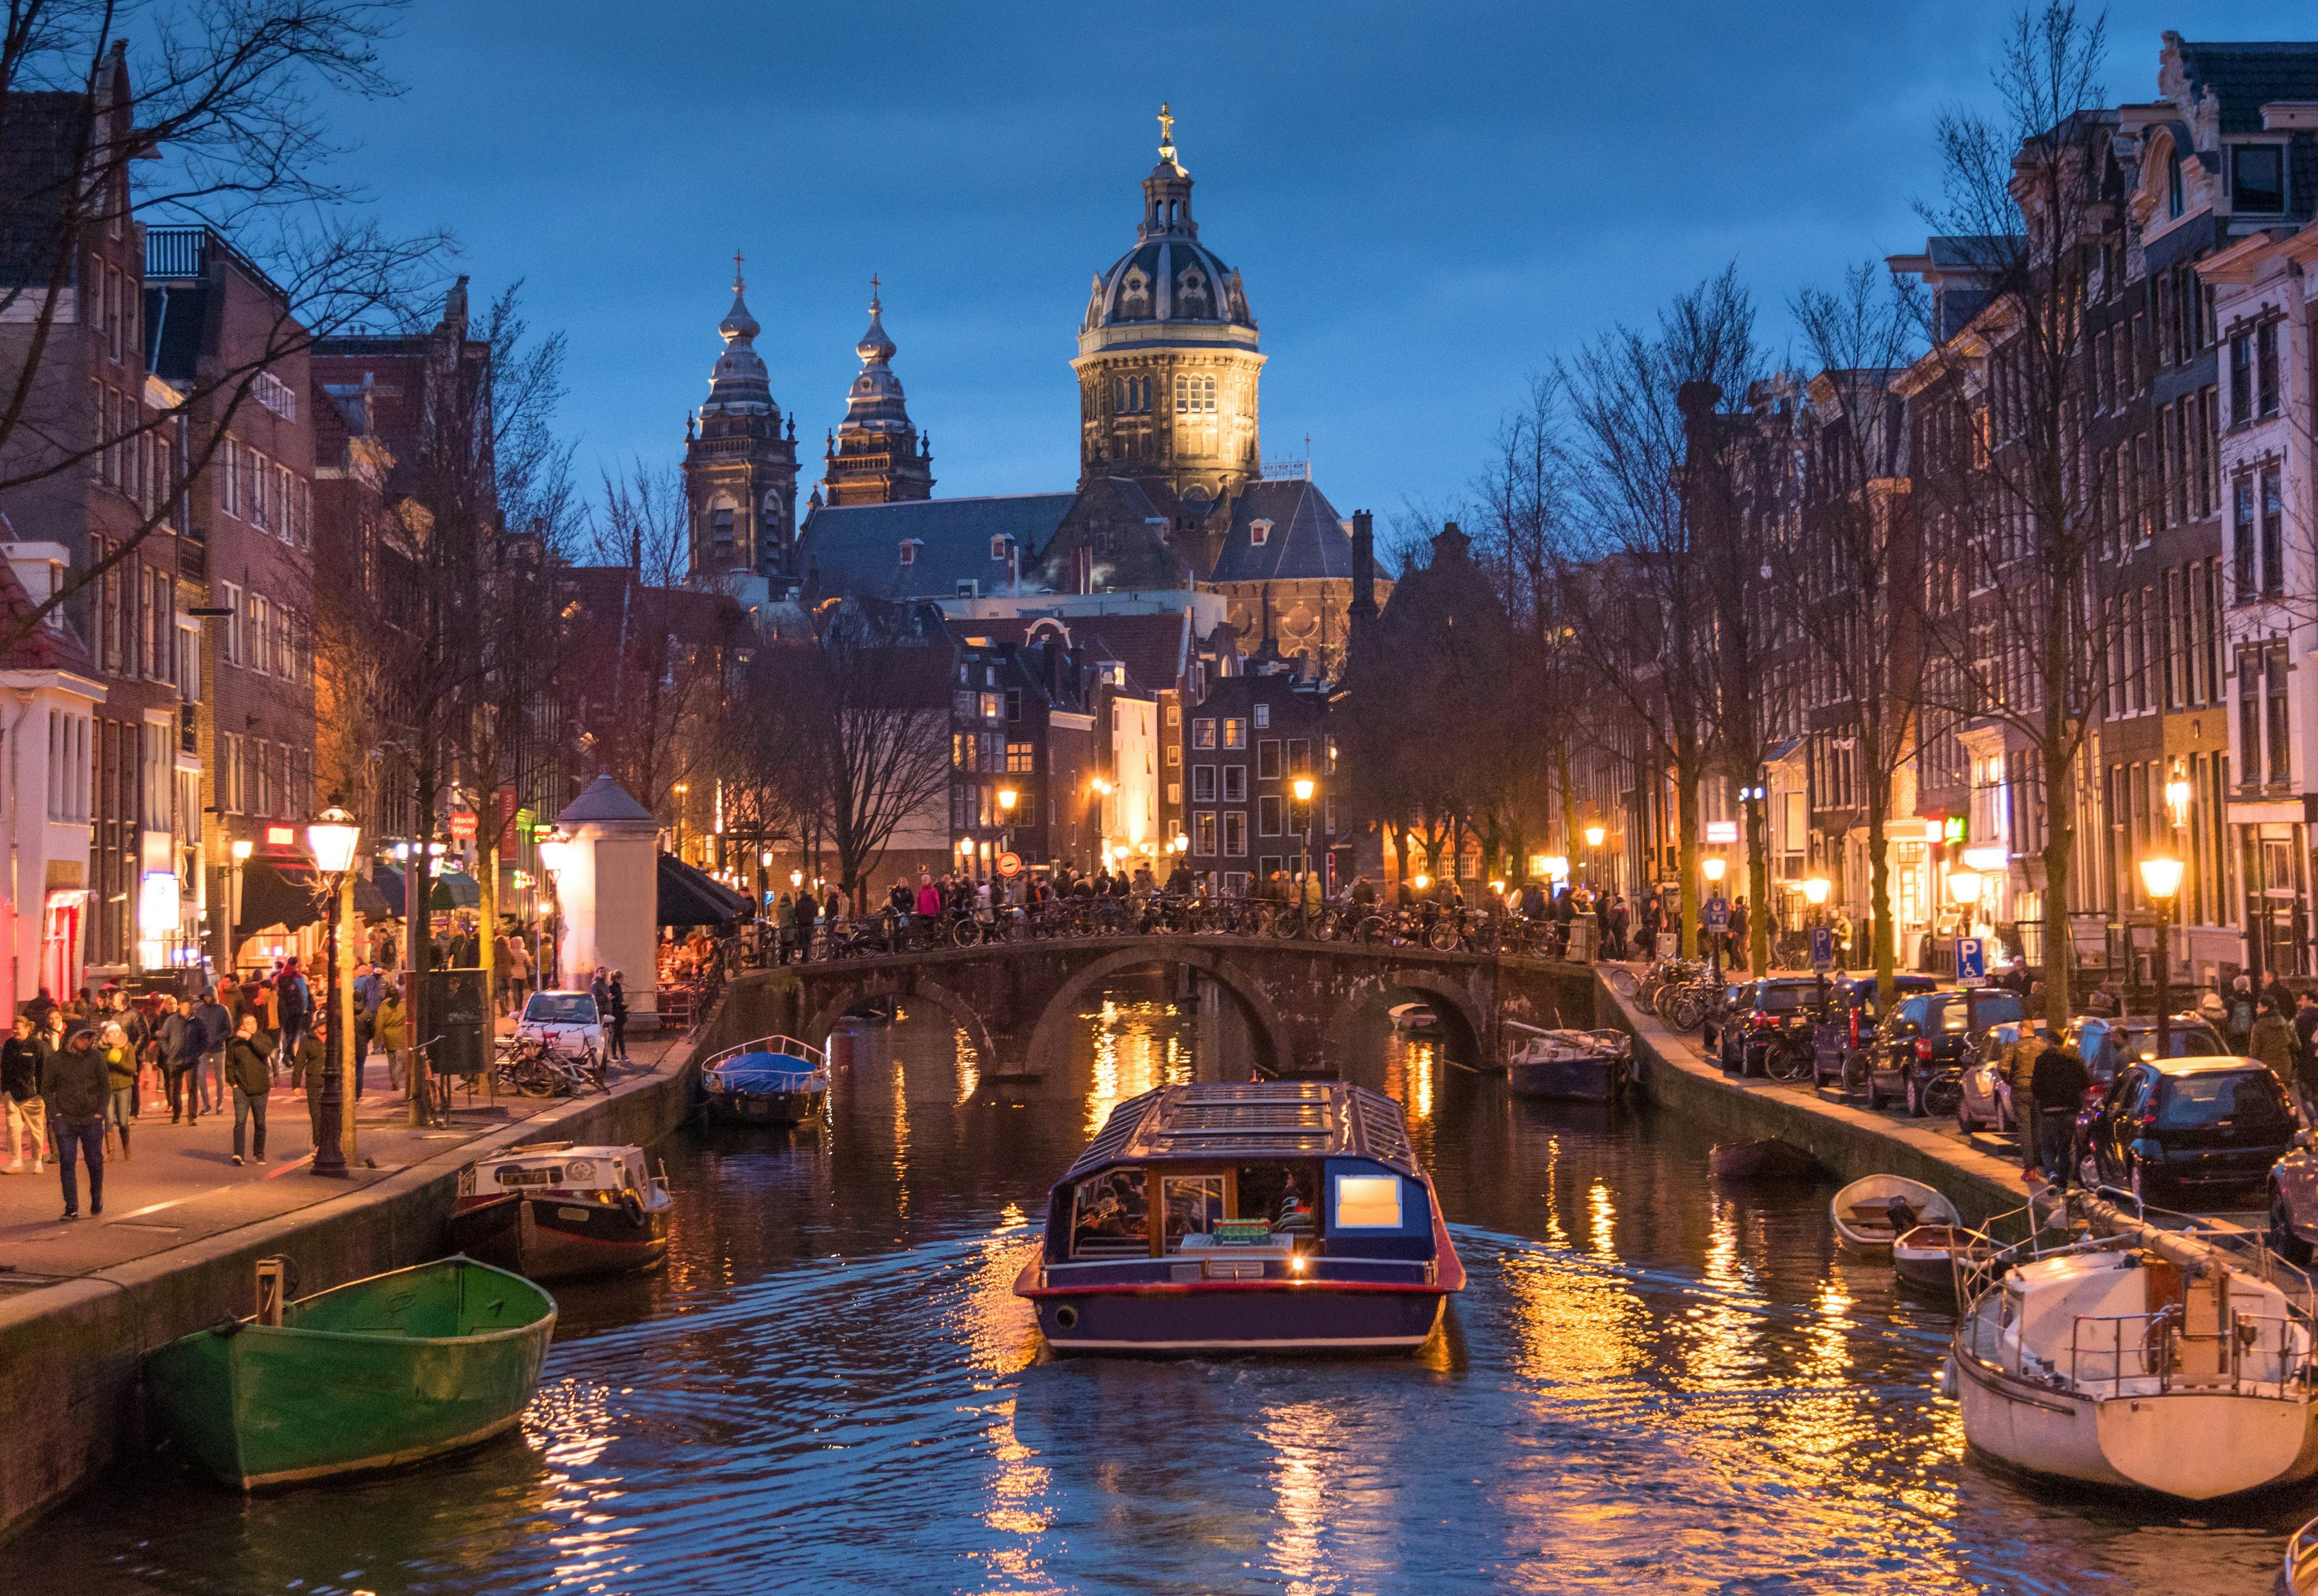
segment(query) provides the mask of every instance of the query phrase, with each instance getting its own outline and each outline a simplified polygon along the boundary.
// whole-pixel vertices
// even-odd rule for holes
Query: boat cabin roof
[[[477,1161],[496,1168],[511,1166],[531,1168],[569,1164],[578,1161],[629,1159],[640,1170],[645,1165],[640,1146],[588,1145],[561,1143],[528,1143],[511,1148],[501,1154]]]
[[[1392,1098],[1360,1087],[1324,1080],[1271,1080],[1243,1083],[1192,1083],[1163,1087],[1121,1103],[1064,1177],[1066,1181],[1111,1163],[1359,1156],[1370,1158],[1412,1176],[1417,1175],[1402,1109]]]

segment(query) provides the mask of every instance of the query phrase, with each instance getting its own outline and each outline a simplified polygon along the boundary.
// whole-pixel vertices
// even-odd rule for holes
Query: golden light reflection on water
[[[1438,1041],[1396,1033],[1387,1051],[1384,1091],[1402,1103],[1414,1129],[1418,1125],[1431,1120],[1433,1116],[1437,1075],[1443,1063]]]
[[[1019,1205],[1009,1203],[1001,1214],[999,1225],[979,1240],[962,1285],[962,1302],[949,1314],[944,1330],[967,1349],[973,1367],[1011,1376],[1036,1360],[1041,1348],[1034,1313],[1028,1302],[1012,1295],[1013,1284],[1039,1245],[1040,1229]]]
[[[1508,1363],[1517,1373],[1530,1379],[1564,1384],[1632,1375],[1650,1357],[1651,1323],[1647,1305],[1621,1276],[1543,1251],[1509,1252],[1502,1260],[1502,1284],[1509,1300],[1510,1323],[1514,1343]]]
[[[894,1053],[890,1072],[894,1144],[893,1163],[898,1218],[906,1223],[910,1215],[909,1168],[910,1132],[906,1083],[906,1070],[899,1052]],[[897,1003],[893,1023],[897,1029],[907,1018]]]
[[[1272,1570],[1289,1596],[1313,1596],[1339,1588],[1325,1551],[1324,1535],[1332,1519],[1332,1499],[1336,1493],[1335,1474],[1352,1442],[1342,1418],[1330,1405],[1307,1401],[1267,1409],[1258,1430],[1258,1439],[1273,1451],[1269,1475],[1278,1520],[1268,1545]]]
[[[1092,1072],[1084,1120],[1085,1133],[1092,1138],[1119,1103],[1163,1085],[1194,1080],[1194,1052],[1181,1033],[1188,1018],[1172,1001],[1121,1000],[1107,995],[1100,1009],[1084,1015],[1092,1044]]]
[[[1043,1536],[1052,1522],[1052,1510],[1041,1501],[1051,1484],[1052,1470],[1036,1462],[1036,1453],[1020,1439],[1015,1428],[1016,1400],[1010,1396],[989,1410],[991,1421],[984,1431],[993,1468],[987,1485],[988,1502],[982,1514],[984,1524],[1001,1536],[1023,1538],[993,1544],[985,1549],[983,1558],[1017,1591],[1050,1591],[1063,1588],[1043,1571],[1038,1538]]]
[[[982,1061],[969,1032],[962,1026],[953,1029],[953,1043],[955,1053],[955,1088],[952,1100],[954,1105],[962,1107],[971,1101],[979,1088]]]

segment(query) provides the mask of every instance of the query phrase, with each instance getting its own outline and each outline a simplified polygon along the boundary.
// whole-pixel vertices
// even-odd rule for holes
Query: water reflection
[[[2262,1592],[2284,1532],[2314,1508],[2291,1500],[2174,1517],[2093,1493],[2028,1488],[1963,1459],[1954,1410],[1932,1389],[1947,1316],[1832,1250],[1821,1188],[1721,1186],[1705,1176],[1706,1138],[1676,1123],[1516,1100],[1423,1038],[1361,1030],[1345,1071],[1402,1098],[1472,1277],[1441,1334],[1413,1359],[1053,1362],[1011,1286],[1044,1216],[1047,1187],[1116,1102],[1164,1081],[1240,1071],[1200,1054],[1197,1008],[1155,977],[1091,999],[1081,1034],[1035,1084],[994,1094],[947,1018],[911,1009],[839,1037],[829,1125],[792,1135],[695,1125],[662,1145],[680,1206],[669,1266],[658,1275],[562,1289],[560,1334],[520,1440],[392,1478],[240,1502],[151,1466],[123,1476],[0,1551],[0,1591],[39,1592],[490,1592],[1567,1591],[1601,1587],[1739,1592]]]

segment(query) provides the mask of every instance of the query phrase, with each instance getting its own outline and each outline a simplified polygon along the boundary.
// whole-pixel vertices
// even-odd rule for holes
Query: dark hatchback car
[[[1817,978],[1766,978],[1732,987],[1725,1008],[1717,1017],[1713,1041],[1720,1067],[1727,1073],[1772,1075],[1780,1080],[1800,1080],[1811,1069],[1813,1039],[1820,1002]]]
[[[1857,1077],[1864,1080],[1865,1057],[1881,1017],[1877,980],[1873,975],[1832,977],[1828,983],[1828,1003],[1814,1037],[1813,1083],[1817,1086],[1843,1084],[1852,1065],[1858,1064]],[[1937,991],[1937,977],[1922,974],[1895,975],[1897,1000]]]
[[[2003,989],[1977,989],[1922,993],[1904,999],[1883,1018],[1867,1049],[1866,1093],[1870,1108],[1879,1108],[1896,1097],[1912,1116],[1924,1114],[1923,1088],[1935,1078],[1951,1070],[1961,1071],[1980,1061],[1983,1036],[1995,1025],[2024,1019],[2019,995]]]
[[[2260,1186],[2291,1145],[2297,1126],[2284,1091],[2270,1069],[2254,1060],[2226,1057],[2137,1061],[2121,1071],[2100,1103],[2080,1120],[2080,1144],[2086,1174],[2151,1201]]]

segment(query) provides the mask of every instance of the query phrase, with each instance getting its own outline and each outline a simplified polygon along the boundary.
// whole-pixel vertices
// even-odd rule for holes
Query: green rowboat
[[[152,1355],[148,1382],[179,1444],[204,1472],[232,1486],[251,1490],[407,1464],[479,1443],[515,1425],[535,1389],[558,1314],[553,1297],[527,1279],[461,1256],[355,1281],[284,1305],[279,1326],[249,1320],[184,1337]]]

